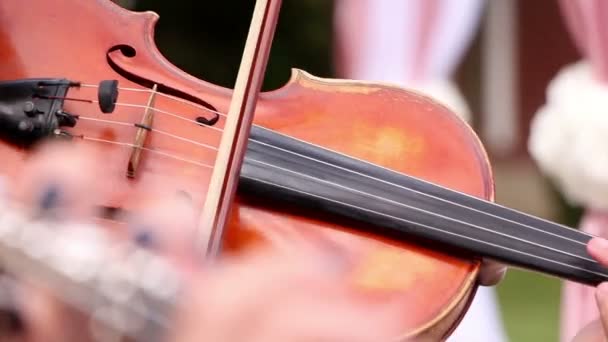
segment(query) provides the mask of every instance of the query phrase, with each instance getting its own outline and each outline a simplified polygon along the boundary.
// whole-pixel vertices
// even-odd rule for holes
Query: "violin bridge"
[[[135,178],[141,159],[141,153],[145,143],[148,134],[152,129],[154,109],[154,103],[157,92],[157,86],[155,83],[147,103],[141,123],[135,125],[137,129],[135,140],[129,161],[126,174],[128,178]]]

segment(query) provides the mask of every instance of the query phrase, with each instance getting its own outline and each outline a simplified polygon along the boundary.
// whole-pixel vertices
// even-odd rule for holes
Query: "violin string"
[[[547,249],[586,261],[595,262],[593,259],[583,257],[556,249],[552,247],[543,245],[524,239],[516,237],[474,224],[470,223],[454,218],[439,214],[420,208],[395,201],[384,197],[378,196],[362,191],[312,176],[302,173],[260,161],[255,159],[249,158],[250,161],[263,165],[291,173],[323,183],[331,187],[340,188],[352,192],[371,197],[377,200],[385,202],[424,213],[433,217],[437,217],[457,223],[463,224],[475,229],[485,231],[496,235],[500,235],[510,239],[526,243]],[[574,242],[581,243],[575,240],[570,240]]]
[[[158,150],[144,147],[138,147],[143,150],[147,151],[184,162],[188,163],[205,168],[213,169],[213,166],[200,162],[191,160]],[[120,142],[84,136],[77,136],[84,140],[94,141],[94,142],[111,144],[116,145],[127,147],[137,147],[135,144]]]
[[[500,235],[510,239],[533,245],[542,248],[561,254],[591,262],[597,264],[595,260],[573,254],[545,245],[492,230],[484,227],[439,214],[382,197],[358,190],[302,173],[284,168],[257,160],[249,157],[248,160],[274,168],[289,172],[335,187],[339,187],[349,191],[358,193],[400,206],[426,213],[432,217],[439,217],[454,222],[464,224],[472,228],[485,231],[495,235]],[[545,233],[585,246],[584,243],[529,226],[525,224],[495,216],[496,218],[511,222]],[[306,158],[338,168],[340,167],[316,159],[296,153],[292,151],[284,150],[284,151],[299,155]],[[388,182],[394,186],[398,186],[407,190],[415,192],[442,200],[444,200],[431,195],[419,192],[409,188],[393,184]],[[390,215],[366,209],[366,211],[379,214],[386,216]],[[257,141],[255,142],[263,144],[282,150],[281,148]],[[317,197],[336,202],[341,204],[341,202],[315,195]],[[301,192],[296,189],[280,186],[289,190]],[[426,225],[403,219],[402,220],[424,226]],[[358,173],[352,170],[340,168],[353,173]],[[465,206],[461,206],[467,209],[479,210]],[[444,231],[435,226],[433,230]],[[459,204],[446,200],[445,202],[459,205]],[[483,214],[487,214],[484,211],[478,211]],[[256,180],[268,183],[257,178]],[[376,178],[366,175],[364,175],[374,179]],[[451,234],[453,232],[445,232]],[[452,234],[459,235],[457,233]]]
[[[208,112],[216,114],[223,117],[227,116],[228,114],[217,111],[211,109],[204,106],[191,101],[186,100],[173,95],[167,94],[160,92],[154,92],[156,96],[165,98],[200,109],[208,111]],[[140,89],[139,88],[121,87],[117,87],[118,90],[134,92],[148,93],[149,94],[154,93],[151,89],[144,88]],[[89,84],[82,84],[79,86],[84,87],[95,88],[99,88],[99,85]]]
[[[274,145],[261,142],[254,139],[249,139],[261,144],[309,159],[309,160],[318,162],[359,175],[363,176],[370,179],[382,182],[389,185],[402,188],[406,190],[417,192],[419,194],[446,202],[446,203],[455,205],[487,215],[492,216],[501,220],[514,223],[529,228],[538,229],[520,222],[514,221],[473,208],[463,204],[438,197],[404,186],[369,175],[357,172],[348,168],[340,167],[334,164],[325,162],[296,152],[284,149]],[[262,126],[257,126],[257,128],[271,132],[302,143],[311,146],[337,154],[357,161],[361,163],[376,167],[401,176],[408,176],[399,172],[365,160],[361,159],[312,143],[271,130]],[[438,187],[446,191],[450,191],[474,200],[480,200],[469,194],[447,188],[439,184],[431,183],[420,178],[415,179],[428,185]],[[572,228],[537,217],[535,217],[522,213],[522,214],[534,219],[557,226],[563,229],[573,230]],[[591,238],[597,237],[594,235],[583,231],[577,230],[581,234]],[[493,206],[508,210],[514,211],[497,203],[491,203]],[[568,239],[559,235],[554,235],[561,238]],[[541,230],[541,232],[552,234]]]
[[[292,154],[339,169],[362,176],[396,187],[409,191],[447,203],[451,204],[489,216],[496,218],[503,221],[508,222],[543,233],[584,245],[582,242],[550,232],[519,222],[508,219],[471,207],[426,193],[418,191],[409,187],[397,184],[352,170],[329,163],[304,155],[269,144],[258,141],[254,139],[250,140],[291,154]],[[197,145],[217,151],[217,148],[166,132],[158,131],[159,133]],[[115,121],[89,118],[91,119],[103,122],[118,124],[128,126],[133,125],[119,121]],[[565,229],[572,229],[567,227],[555,224]],[[594,236],[583,232],[587,236],[592,237]],[[141,108],[145,108],[145,106],[141,106]]]
[[[219,149],[213,146],[196,141],[164,131],[160,130],[156,128],[150,128],[150,131],[171,137],[175,139],[179,140],[199,146],[212,150],[216,151]],[[137,128],[133,123],[111,120],[101,119],[90,117],[83,116],[79,116],[79,119],[110,124],[113,124],[130,127]]]
[[[224,117],[228,114],[217,111],[211,109],[204,106],[191,101],[186,100],[173,95],[167,94],[160,92],[155,92],[156,96],[165,98],[200,109],[216,114],[223,117]],[[154,92],[150,89],[144,88],[140,89],[138,88],[122,87],[117,87],[118,90],[134,92],[148,93],[149,94]],[[82,84],[79,86],[83,87],[94,88],[99,88],[99,85],[89,84]]]
[[[531,229],[560,238],[584,245],[582,242],[553,233],[519,222],[515,221],[496,215],[456,202],[416,190],[410,187],[398,184],[366,174],[358,172],[348,168],[343,167],[330,163],[299,153],[273,145],[253,139],[250,139],[259,144],[263,145],[300,157],[332,167],[341,170],[376,181],[384,183],[393,187],[400,188],[404,190],[416,193],[420,195],[444,202],[448,204],[452,204],[457,206],[508,222],[519,225],[525,228]],[[572,229],[565,226],[552,223],[563,229]],[[368,162],[358,159],[357,160],[361,162],[368,163]],[[585,233],[589,237],[594,237],[593,235]],[[338,154],[340,152],[331,151]],[[357,158],[349,157],[355,159]]]
[[[529,244],[556,252],[557,253],[584,260],[596,264],[598,263],[594,260],[559,250],[552,247],[536,243],[528,240],[515,237],[486,228],[442,215],[397,202],[354,189],[330,182],[311,176],[290,170],[249,158],[249,160],[271,167],[294,173],[335,187],[339,187],[384,201],[408,208],[424,212],[432,216],[440,217],[452,221],[467,225],[474,229],[483,230],[496,235],[501,235],[507,238]],[[156,150],[145,148],[141,148],[146,150],[189,163],[212,169],[210,165],[189,160]],[[84,138],[89,140],[120,145],[128,147],[134,147],[134,144],[115,142],[101,139],[91,138]],[[394,217],[397,219],[429,228],[439,231],[444,231],[438,228],[429,226],[413,221]],[[393,216],[379,212],[359,207],[358,208],[374,213],[386,216],[393,217]],[[315,195],[313,196],[344,204],[344,203]],[[467,238],[472,240],[485,243],[484,241],[468,237]],[[451,232],[444,232],[446,233],[464,237],[459,234]],[[283,187],[293,191],[299,191],[295,189]],[[506,247],[502,247],[513,251],[517,251]],[[254,179],[262,182],[269,183],[258,179]],[[574,243],[579,241],[572,240]],[[280,185],[272,184],[276,186]],[[356,207],[354,205],[349,206]]]
[[[227,117],[227,113],[223,113],[209,108],[194,102],[183,99],[176,96],[171,95],[160,92],[155,92],[155,96],[164,98],[169,99],[173,101],[188,105],[192,107],[212,113],[217,115],[221,117]],[[153,93],[152,89],[142,89],[126,87],[117,87],[118,90],[134,92],[146,93],[150,94]],[[92,84],[80,84],[81,87],[95,88],[99,88],[99,86]],[[98,103],[98,101],[92,100],[86,100],[94,103]]]
[[[397,187],[410,191],[448,203],[502,220],[516,224],[526,228],[531,229],[560,238],[572,241],[580,244],[584,243],[553,233],[539,229],[529,225],[502,217],[452,201],[434,196],[430,194],[414,190],[414,189],[380,179],[329,163],[326,163],[322,161],[268,144],[257,141],[256,142],[294,154],[299,155],[308,159],[315,161],[372,179]],[[213,113],[225,117],[225,113],[218,112],[192,102],[170,95],[162,93],[157,93],[157,95]],[[179,119],[196,124],[200,126],[200,123],[175,113],[166,111],[153,107],[154,110]],[[202,146],[213,149],[217,151],[217,148],[166,132],[158,132],[168,136]],[[151,89],[143,89],[123,87],[118,88],[126,91],[151,93]],[[116,103],[116,105],[145,109],[147,106],[127,103]],[[571,228],[538,218],[539,220],[556,225],[564,229],[571,229]],[[224,130],[212,126],[205,126],[220,132]],[[594,235],[581,231],[579,232],[588,237],[594,237]],[[86,87],[98,88],[98,86],[90,84],[82,84]],[[467,194],[460,193],[466,196],[473,197]],[[258,127],[265,129],[262,126],[252,125]],[[362,162],[368,163],[362,160],[356,159]],[[394,172],[396,171],[387,169],[387,170]],[[98,103],[96,100],[92,102]],[[340,153],[335,151],[331,152]]]
[[[514,249],[460,234],[443,230],[439,228],[427,225],[414,221],[405,219],[369,209],[338,201],[306,192],[276,184],[256,178],[245,176],[241,176],[243,177],[286,189],[288,190],[302,193],[329,201],[349,206],[358,209],[420,226],[440,232],[456,236],[480,243],[484,244],[540,259],[590,273],[603,276],[608,278],[608,274],[600,273],[572,265]],[[485,230],[492,234],[498,234],[503,235],[509,239],[515,240],[553,251],[560,254],[581,259],[597,264],[595,260],[589,259],[575,255],[524,239],[519,238],[497,232],[475,225],[426,211],[430,216],[440,216],[449,220],[463,223],[468,225],[475,229],[480,229]],[[423,210],[412,206],[404,205],[387,199],[362,192],[330,182],[324,181],[315,177],[297,173],[303,176],[327,183],[331,186],[337,186],[361,193],[384,201],[388,201],[416,210]],[[145,148],[142,149],[196,165],[211,169],[213,166],[181,158],[161,151]],[[134,147],[133,144],[110,141],[102,139],[84,137],[84,139],[99,142],[114,144],[129,147]],[[276,168],[280,167],[249,158],[252,161]],[[294,171],[284,169],[293,173]]]
[[[608,279],[608,274],[589,270],[578,266],[563,262],[558,261],[534,254],[514,249],[496,244],[486,241],[477,239],[469,236],[443,230],[439,228],[427,225],[406,219],[379,212],[347,203],[335,200],[296,189],[248,176],[241,176],[244,178],[260,182],[281,188],[332,202],[386,217],[412,224],[443,233],[480,243],[505,250],[552,263],[557,264],[581,271],[592,274],[598,275]],[[594,265],[598,263],[593,260]],[[557,251],[563,254],[563,252]]]
[[[220,132],[223,132],[223,129],[217,128],[213,126],[204,124],[186,117],[179,114],[160,109],[157,107],[150,107],[145,105],[126,103],[115,102],[114,105],[117,106],[125,107],[140,108],[146,110],[152,108],[154,111],[183,120],[188,121],[188,122]],[[66,101],[72,101],[83,102],[89,104],[95,104],[99,105],[99,100],[93,100],[73,98],[66,97],[50,96],[45,96],[44,99],[60,99]],[[214,113],[218,113],[202,106],[201,109],[203,109]]]
[[[357,192],[415,210],[421,211],[434,216],[465,224],[473,228],[487,231],[493,234],[502,235],[507,238],[530,244],[562,254],[581,259],[597,264],[594,260],[579,256],[552,248],[552,247],[539,244],[523,239],[515,237],[462,221],[431,212],[420,208],[403,204],[354,189],[330,182],[311,176],[259,161],[254,159],[248,158],[250,161],[261,163],[274,168],[282,169],[285,171],[296,173],[302,176],[314,179],[315,181],[324,182],[334,186],[341,187],[351,191]],[[581,242],[538,229],[531,226],[480,211],[476,209],[436,197],[429,194],[419,192],[407,187],[396,184],[372,177],[368,175],[361,174],[361,175],[387,183],[393,186],[399,187],[441,200],[464,207],[466,209],[478,211],[483,214],[487,214],[503,220],[511,222],[545,233],[553,235],[577,243],[585,245]],[[212,169],[213,166],[203,163],[182,158],[159,150],[142,147],[142,150],[148,151],[181,161],[193,164],[202,167]],[[358,172],[325,162],[303,155],[252,139],[253,141],[294,154],[353,173],[360,174]],[[82,139],[100,142],[119,145],[127,147],[136,147],[132,144],[86,137]],[[446,233],[464,237],[475,241],[493,245],[495,244],[472,238],[463,236],[459,234],[451,232],[444,232]],[[438,228],[433,227],[407,220],[402,219],[400,220],[420,225],[438,231],[444,231]],[[360,209],[373,212],[385,216],[389,215],[363,208],[358,208]],[[129,125],[131,124],[120,122],[113,122],[120,124]],[[502,247],[516,252],[520,252],[506,247]],[[293,191],[299,191],[294,189],[289,189]],[[530,253],[521,252],[526,255]],[[332,201],[331,199],[323,198]],[[546,258],[538,257],[542,259]],[[581,268],[575,267],[582,270]]]
[[[213,126],[205,125],[181,115],[154,107],[150,107],[154,110],[155,114],[156,112],[170,116],[179,119],[207,128],[220,132],[220,134],[224,130]],[[126,103],[122,103],[118,102],[114,105],[124,107],[128,107],[144,109],[149,108],[145,105],[134,104]],[[98,103],[96,100],[94,103]]]
[[[174,117],[178,119],[186,121],[195,124],[195,125],[204,127],[220,132],[224,130],[210,125],[203,124],[197,121],[173,112],[163,110],[157,107],[137,104],[115,102],[114,105],[122,107],[140,108],[146,110],[150,108],[159,113]],[[79,99],[65,97],[61,97],[45,96],[46,99],[60,99],[68,101],[74,101],[83,102],[89,104],[95,104],[99,105],[99,101],[95,100]],[[209,111],[214,113],[218,113],[202,106],[201,109]]]

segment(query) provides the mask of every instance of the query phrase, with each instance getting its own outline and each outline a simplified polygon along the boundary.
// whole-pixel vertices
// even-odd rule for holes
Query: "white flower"
[[[608,210],[608,86],[594,79],[589,64],[580,62],[563,68],[548,86],[546,104],[538,110],[532,122],[530,139],[528,143],[529,151],[541,170],[554,180],[571,204],[587,206]]]

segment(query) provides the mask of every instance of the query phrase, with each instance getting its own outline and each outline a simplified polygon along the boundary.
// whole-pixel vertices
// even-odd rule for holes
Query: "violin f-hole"
[[[112,47],[107,51],[106,58],[108,64],[117,74],[141,86],[151,90],[155,85],[157,88],[157,92],[169,95],[197,104],[208,109],[210,113],[214,113],[210,116],[207,112],[203,115],[198,116],[195,120],[198,124],[205,126],[214,126],[219,120],[220,116],[216,107],[196,96],[187,93],[178,89],[160,83],[152,79],[138,75],[136,71],[131,69],[129,64],[124,62],[125,56],[128,60],[137,56],[137,50],[132,46],[124,44],[120,44]]]
[[[129,45],[123,44],[119,44],[121,45],[116,45],[112,47],[109,51],[109,52],[116,51],[118,51],[117,50],[121,52],[123,56],[130,58],[136,57],[137,53],[136,49]]]

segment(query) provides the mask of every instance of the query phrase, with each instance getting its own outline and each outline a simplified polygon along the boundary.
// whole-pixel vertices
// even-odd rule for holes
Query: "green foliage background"
[[[138,0],[135,9],[140,10],[153,10],[161,15],[157,28],[157,42],[163,54],[179,67],[198,77],[226,87],[233,87],[255,2],[250,0],[228,1],[194,1]],[[264,86],[265,90],[279,88],[288,80],[292,68],[299,68],[319,76],[332,76],[331,59],[333,1],[314,1],[283,1],[280,18],[274,40]]]

